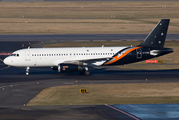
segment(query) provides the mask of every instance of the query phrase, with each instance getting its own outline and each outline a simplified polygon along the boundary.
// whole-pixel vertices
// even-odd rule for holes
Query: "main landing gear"
[[[90,70],[89,72],[88,67],[83,68],[85,69],[80,70],[80,74],[90,75]]]
[[[29,71],[30,67],[26,67],[26,76],[30,75],[29,74]]]

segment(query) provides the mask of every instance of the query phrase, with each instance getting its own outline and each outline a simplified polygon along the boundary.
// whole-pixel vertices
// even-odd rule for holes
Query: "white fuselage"
[[[79,48],[80,47],[76,48],[31,48],[18,50],[12,53],[12,55],[8,57],[4,60],[4,63],[12,66],[21,67],[39,67],[58,66],[58,64],[66,62],[70,62],[81,61],[92,60],[106,58],[106,59],[111,58],[114,54],[127,47],[85,47]],[[90,64],[92,65],[99,66],[103,64],[103,63],[107,61],[105,60],[101,61],[96,61]]]

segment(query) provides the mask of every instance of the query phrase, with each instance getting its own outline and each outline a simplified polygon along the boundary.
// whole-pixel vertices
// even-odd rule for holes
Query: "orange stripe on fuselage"
[[[124,53],[124,54],[119,57],[118,56],[117,54],[115,57],[113,57],[114,60],[104,64],[104,65],[108,65],[113,63],[119,60],[124,57],[129,53],[134,50],[139,49],[137,48],[142,48],[142,46],[138,47],[135,47],[131,49],[130,49]]]

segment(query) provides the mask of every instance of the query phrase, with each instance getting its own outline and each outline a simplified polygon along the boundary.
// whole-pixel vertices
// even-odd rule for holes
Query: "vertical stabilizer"
[[[171,19],[162,19],[152,31],[145,39],[140,45],[143,46],[154,47],[158,47],[163,48],[164,46],[166,36],[168,28],[168,27],[170,20]]]

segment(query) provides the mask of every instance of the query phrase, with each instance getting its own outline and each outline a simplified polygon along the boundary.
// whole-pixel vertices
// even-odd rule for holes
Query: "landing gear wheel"
[[[30,74],[26,72],[26,76],[28,76]]]
[[[26,76],[30,75],[29,74],[29,71],[30,67],[26,67]]]
[[[90,75],[90,70],[89,72],[88,67],[83,67],[85,68],[80,67],[83,68],[79,70],[80,74],[82,75],[86,74],[84,75]]]
[[[90,71],[86,70],[88,71],[85,71],[85,75],[90,75]]]

